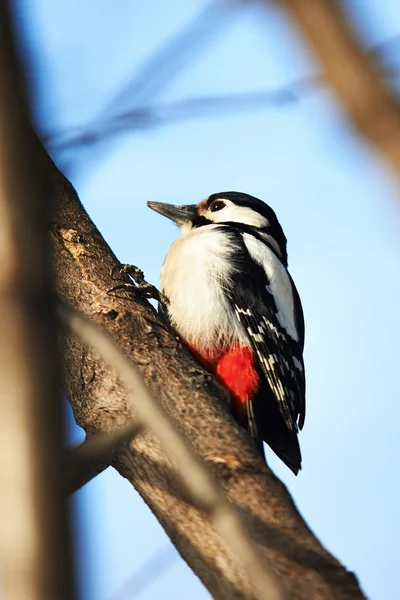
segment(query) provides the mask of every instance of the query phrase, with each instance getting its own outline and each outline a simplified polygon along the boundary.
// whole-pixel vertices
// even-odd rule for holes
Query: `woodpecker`
[[[297,290],[289,273],[286,238],[273,209],[261,200],[244,193],[230,191],[213,194],[196,205],[177,206],[155,202],[148,202],[149,207],[175,222],[181,228],[181,236],[173,242],[166,255],[161,272],[162,294],[169,300],[166,308],[168,319],[197,358],[230,392],[234,414],[238,422],[247,429],[264,457],[263,440],[296,475],[301,467],[301,454],[297,434],[303,426],[305,417],[305,378],[303,358],[304,336],[304,321],[302,307]]]

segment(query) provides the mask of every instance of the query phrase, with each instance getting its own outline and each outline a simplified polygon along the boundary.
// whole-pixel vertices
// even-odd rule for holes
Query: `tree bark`
[[[111,296],[106,293],[116,283],[111,279],[110,271],[117,259],[81,205],[74,189],[44,154],[48,177],[48,193],[54,202],[51,229],[57,289],[63,299],[107,331],[140,370],[153,395],[158,398],[222,485],[228,497],[239,509],[260,552],[273,567],[289,598],[312,599],[364,598],[355,577],[324,549],[300,516],[287,490],[260,458],[247,434],[236,424],[230,413],[225,393],[212,377],[201,368],[147,301],[131,300]],[[153,437],[144,431],[119,453],[114,463],[116,469],[131,482],[154,513],[183,557],[216,599],[251,599],[252,595],[246,575],[216,535],[206,515],[186,497],[176,480],[173,466]],[[63,340],[65,389],[78,423],[89,434],[105,432],[126,425],[133,417],[128,397],[117,377],[95,353],[67,335]],[[141,258],[137,256],[132,261],[140,266]]]

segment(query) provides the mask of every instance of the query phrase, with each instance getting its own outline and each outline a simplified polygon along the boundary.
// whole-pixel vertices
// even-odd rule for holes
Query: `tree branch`
[[[107,433],[102,433],[92,436],[76,447],[68,449],[66,459],[66,496],[71,495],[111,465],[118,451],[136,435],[140,432],[142,428],[140,424],[134,423]]]
[[[198,460],[192,448],[177,429],[169,416],[150,394],[140,375],[131,362],[106,335],[80,314],[62,305],[59,310],[62,321],[76,336],[99,352],[102,357],[119,374],[135,401],[138,422],[155,434],[177,469],[182,486],[189,494],[191,498],[209,517],[215,529],[239,561],[239,566],[244,568],[252,585],[255,598],[262,600],[283,600],[283,596],[276,578],[265,563],[260,560],[252,539],[248,534],[236,510],[232,508],[216,482],[212,478],[202,462]]]
[[[2,318],[0,337],[1,416],[0,421],[0,567],[1,597],[6,600],[73,600],[73,579],[70,557],[66,504],[63,491],[62,447],[63,437],[62,416],[59,389],[59,365],[51,290],[50,255],[46,216],[51,198],[42,190],[42,170],[36,159],[37,146],[33,144],[22,83],[19,74],[6,3],[1,1],[0,6],[0,248],[0,307]]]
[[[84,147],[90,147],[102,143],[119,134],[153,128],[194,118],[223,117],[254,110],[264,110],[271,106],[278,106],[282,108],[298,103],[309,95],[324,90],[326,82],[321,74],[311,74],[293,80],[279,87],[259,91],[192,97],[176,101],[145,104],[132,103],[122,111],[105,113],[94,122],[56,132],[41,132],[41,141],[54,152],[59,153],[65,150],[77,150]],[[398,77],[398,68],[389,61],[387,54],[388,49],[400,42],[400,35],[395,35],[366,51],[372,62],[380,63],[383,74],[389,78]]]
[[[249,534],[257,545],[260,558],[272,566],[288,596],[306,600],[312,597],[324,599],[364,598],[354,576],[346,571],[321,545],[299,515],[287,490],[262,461],[245,431],[239,427],[231,416],[224,391],[195,361],[147,301],[132,301],[108,295],[106,291],[116,284],[109,274],[117,260],[84,210],[71,186],[45,156],[48,173],[48,193],[54,200],[51,234],[57,275],[56,287],[63,298],[109,333],[119,347],[137,366],[151,392],[174,418],[178,427],[192,444],[222,486],[230,501],[239,508]],[[150,507],[184,558],[217,600],[254,598],[247,576],[213,530],[207,514],[187,499],[177,481],[174,469],[155,438],[147,432],[135,438],[128,448],[122,449],[113,463],[116,469],[132,483]],[[132,413],[130,400],[114,371],[108,367],[95,351],[81,345],[74,337],[63,338],[65,387],[77,421],[90,434],[110,431],[131,422],[137,416]],[[137,265],[141,257],[132,257]]]
[[[398,179],[400,178],[400,107],[396,97],[384,79],[376,61],[370,59],[345,16],[340,3],[332,0],[274,0],[287,10],[306,39],[319,62],[326,80],[330,85],[350,123],[388,162]]]

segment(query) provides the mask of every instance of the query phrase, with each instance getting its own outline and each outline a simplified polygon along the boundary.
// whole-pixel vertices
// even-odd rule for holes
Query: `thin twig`
[[[112,112],[106,112],[94,122],[59,132],[43,132],[40,139],[55,152],[59,152],[93,146],[114,136],[129,131],[150,129],[194,118],[223,117],[255,110],[264,110],[271,106],[290,107],[298,103],[309,95],[324,90],[326,82],[323,76],[317,73],[298,78],[279,87],[258,91],[193,97],[171,102],[135,102],[125,109]],[[387,61],[387,49],[399,43],[400,35],[395,35],[366,51],[373,61],[386,59],[381,68],[386,76],[394,79],[398,74],[398,69]]]
[[[203,464],[196,456],[190,445],[177,430],[171,419],[149,392],[136,368],[107,335],[101,331],[81,314],[63,305],[59,305],[59,315],[62,323],[84,342],[94,348],[119,375],[131,392],[134,399],[138,421],[155,434],[177,467],[182,483],[193,499],[209,516],[216,531],[230,549],[244,569],[253,587],[255,597],[260,600],[283,600],[284,596],[276,577],[267,565],[260,561],[257,549],[242,523],[238,513],[228,501]]]
[[[153,100],[166,87],[186,68],[191,65],[197,55],[203,52],[223,34],[231,19],[235,17],[241,7],[242,2],[235,0],[211,0],[197,13],[193,19],[151,54],[137,69],[136,65],[134,71],[121,88],[98,114],[93,123],[94,128],[98,130],[98,125],[109,119],[110,114],[129,111],[128,107],[138,106]],[[80,157],[77,161],[76,153],[64,158],[63,163],[64,169],[68,170],[79,163],[82,169],[82,157],[90,144],[83,143],[80,147]],[[103,138],[96,136],[97,150],[101,149]],[[108,136],[106,141],[111,142],[112,136]]]
[[[121,448],[135,437],[142,429],[140,423],[133,423],[126,426],[107,433],[97,434],[89,438],[79,445],[73,448],[67,450],[66,465],[66,495],[71,495],[103,471],[110,466],[116,454]]]
[[[105,141],[111,137],[127,131],[149,129],[193,118],[216,116],[221,117],[256,109],[262,110],[270,106],[285,106],[292,105],[298,102],[305,96],[322,89],[323,80],[317,75],[311,75],[291,82],[279,88],[269,90],[212,96],[194,97],[168,103],[153,103],[149,105],[136,106],[116,115],[112,115],[94,124],[89,124],[63,132],[51,133],[43,133],[41,137],[44,143],[58,152],[83,147],[89,147]]]
[[[96,117],[96,122],[102,122],[109,115],[125,110],[127,106],[139,105],[150,101],[162,92],[165,87],[170,86],[173,80],[186,68],[191,65],[196,55],[203,53],[222,36],[229,24],[230,20],[238,14],[241,3],[230,0],[211,0],[197,12],[193,19],[159,47],[140,65],[139,69],[135,66],[133,74]]]

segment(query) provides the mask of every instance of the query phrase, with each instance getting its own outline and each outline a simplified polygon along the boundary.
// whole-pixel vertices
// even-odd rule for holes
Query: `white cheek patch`
[[[266,228],[269,224],[268,220],[258,212],[250,208],[236,205],[230,201],[220,198],[226,205],[223,209],[215,212],[208,210],[206,214],[206,218],[215,223],[238,222],[250,226],[261,228]]]

